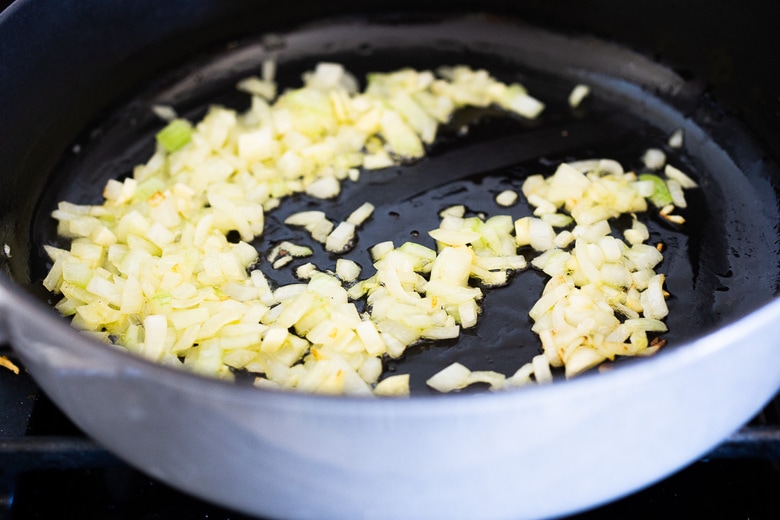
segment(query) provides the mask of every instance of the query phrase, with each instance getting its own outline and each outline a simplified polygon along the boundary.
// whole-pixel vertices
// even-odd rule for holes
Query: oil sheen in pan
[[[552,40],[559,53],[543,52],[548,60],[540,60],[540,49],[551,42],[549,34],[524,30],[518,39],[518,29],[486,30],[484,19],[431,26],[340,22],[307,27],[286,35],[235,42],[200,56],[156,78],[78,139],[71,155],[63,159],[39,205],[32,231],[38,254],[32,261],[33,276],[42,279],[48,267],[42,244],[63,244],[49,215],[59,200],[97,203],[106,180],[129,175],[133,165],[145,161],[154,149],[154,133],[162,126],[148,108],[154,104],[171,104],[188,119],[197,120],[213,102],[243,111],[249,98],[233,89],[237,80],[258,72],[264,58],[276,59],[281,88],[298,86],[300,75],[320,61],[337,61],[361,79],[366,72],[410,66],[419,69],[458,64],[483,67],[503,81],[520,81],[547,105],[539,120],[527,121],[486,110],[462,110],[443,130],[426,157],[417,163],[363,174],[357,183],[346,183],[339,198],[322,202],[298,194],[266,216],[266,232],[254,242],[262,257],[281,239],[312,245],[315,255],[279,270],[264,269],[277,284],[297,282],[292,273],[297,265],[310,260],[325,270],[333,267],[336,259],[303,233],[281,224],[288,214],[317,206],[336,222],[368,199],[378,208],[359,233],[357,246],[348,256],[363,266],[363,277],[373,274],[367,248],[386,239],[399,245],[408,239],[434,247],[428,231],[438,226],[438,211],[450,205],[465,204],[470,212],[487,215],[510,214],[516,219],[532,212],[523,200],[509,209],[496,205],[494,195],[507,188],[519,191],[525,177],[537,173],[551,174],[559,161],[603,157],[617,159],[627,168],[639,168],[641,154],[649,147],[663,148],[671,161],[701,181],[702,189],[689,191],[685,226],[674,226],[648,213],[642,217],[651,229],[651,242],[665,244],[665,260],[658,270],[666,274],[670,308],[668,340],[670,348],[716,326],[727,316],[752,309],[771,296],[744,283],[763,269],[764,257],[749,258],[773,229],[749,205],[733,199],[731,183],[739,186],[743,174],[716,143],[681,110],[691,111],[691,106],[673,108],[659,99],[653,90],[609,73],[620,74],[620,64],[595,62],[591,54],[582,65],[590,68],[573,75],[570,70],[570,40]],[[429,393],[424,380],[456,360],[475,370],[496,370],[510,374],[538,353],[540,346],[527,313],[546,282],[543,275],[530,269],[516,274],[508,287],[486,290],[479,324],[455,341],[426,343],[413,347],[400,359],[386,363],[386,373],[409,372],[413,393]],[[570,108],[565,99],[576,82],[587,80],[594,92],[577,111]],[[685,129],[686,148],[673,151],[665,142],[675,128]],[[750,232],[736,241],[728,235],[731,221],[741,221]],[[620,53],[610,48],[596,55],[602,60],[620,60]],[[631,72],[628,79],[642,82],[656,70]],[[653,79],[662,87],[674,80],[662,75]],[[750,200],[750,193],[740,192],[736,197]],[[750,259],[744,269],[735,259]]]

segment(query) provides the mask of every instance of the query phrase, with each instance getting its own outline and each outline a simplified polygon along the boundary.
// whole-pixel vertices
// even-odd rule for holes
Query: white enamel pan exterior
[[[114,453],[152,476],[195,495],[238,510],[272,518],[326,519],[365,518],[519,519],[559,516],[618,498],[666,476],[702,456],[759,411],[780,385],[780,351],[775,340],[780,333],[780,302],[774,302],[729,326],[674,351],[616,370],[557,385],[495,394],[458,395],[406,400],[315,397],[247,389],[158,366],[91,343],[18,293],[3,280],[0,286],[4,331],[33,377],[74,422]]]

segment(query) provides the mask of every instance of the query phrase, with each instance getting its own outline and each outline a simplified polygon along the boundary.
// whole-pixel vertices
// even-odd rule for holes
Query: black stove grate
[[[84,436],[40,391],[24,370],[18,375],[0,368],[0,520],[35,519],[176,520],[250,520],[246,516],[215,506],[179,492],[136,471]],[[571,517],[580,520],[615,518],[692,518],[705,516],[746,519],[780,518],[780,394],[750,423],[725,441],[704,458],[661,482],[630,496],[593,510]],[[0,349],[0,354],[13,358],[11,349]]]

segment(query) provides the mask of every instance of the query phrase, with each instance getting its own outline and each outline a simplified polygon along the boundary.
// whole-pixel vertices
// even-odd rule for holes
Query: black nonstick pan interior
[[[641,156],[648,147],[663,148],[671,161],[699,181],[700,188],[689,192],[684,226],[675,226],[650,213],[641,216],[651,229],[651,242],[665,244],[665,259],[659,270],[666,274],[669,293],[668,349],[741,316],[770,300],[778,290],[778,199],[770,178],[777,170],[765,161],[739,128],[710,104],[706,92],[694,82],[686,81],[655,63],[589,38],[562,37],[505,21],[478,16],[465,18],[385,19],[335,19],[272,35],[266,34],[228,42],[196,56],[140,85],[130,98],[121,99],[75,139],[67,155],[57,165],[39,202],[29,233],[32,240],[29,289],[49,301],[39,284],[49,266],[42,245],[62,243],[50,214],[59,200],[99,204],[105,181],[129,175],[134,165],[145,161],[153,151],[155,133],[164,125],[149,108],[156,104],[172,105],[181,115],[195,121],[214,103],[244,111],[250,99],[233,88],[238,79],[258,73],[265,58],[278,61],[277,80],[282,88],[299,86],[301,74],[321,61],[340,62],[360,80],[368,72],[410,67],[425,70],[458,63],[486,69],[505,82],[519,81],[547,105],[539,120],[528,121],[487,110],[461,110],[420,162],[364,174],[357,183],[346,182],[339,198],[323,201],[296,194],[266,216],[266,233],[254,243],[263,257],[277,241],[288,240],[312,246],[316,254],[277,271],[264,264],[265,273],[278,284],[294,283],[293,267],[310,260],[324,269],[333,269],[336,260],[304,233],[281,224],[288,214],[317,206],[333,220],[340,220],[368,199],[378,210],[359,233],[358,245],[348,256],[363,266],[363,277],[373,272],[367,247],[389,239],[399,245],[407,239],[434,246],[426,232],[438,226],[438,211],[453,204],[465,204],[472,214],[511,214],[515,219],[532,213],[523,200],[508,209],[496,205],[494,195],[507,188],[518,190],[528,174],[550,174],[560,161],[604,157],[618,160],[627,168],[641,168]],[[413,393],[429,393],[424,380],[456,360],[475,370],[495,370],[510,374],[540,351],[527,312],[539,296],[546,278],[531,269],[516,274],[508,287],[487,290],[479,325],[455,341],[423,344],[410,349],[404,357],[386,364],[386,373],[410,372]],[[590,84],[593,94],[576,110],[567,105],[567,95],[577,82]],[[677,151],[666,144],[670,134],[679,128],[685,132],[685,146]]]

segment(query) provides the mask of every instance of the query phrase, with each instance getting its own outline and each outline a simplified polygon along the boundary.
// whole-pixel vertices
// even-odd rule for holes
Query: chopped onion
[[[341,222],[327,236],[325,242],[325,247],[327,251],[334,253],[344,253],[351,249],[355,235],[355,225],[349,222]]]
[[[684,134],[682,129],[676,129],[671,135],[668,140],[668,144],[671,148],[680,149],[683,145]]]
[[[506,207],[514,205],[518,199],[518,193],[512,190],[505,190],[496,195],[496,201],[500,206],[504,206]]]
[[[315,264],[309,262],[304,264],[303,264],[296,268],[295,274],[297,278],[304,280],[310,279],[314,273],[319,272],[319,270]]]
[[[646,150],[645,154],[641,157],[643,162],[646,167],[652,170],[659,170],[665,165],[666,161],[666,154],[662,150],[655,148],[651,148]]]
[[[579,84],[574,87],[569,95],[568,100],[569,105],[573,108],[577,108],[581,103],[590,93],[590,86],[582,84]]]
[[[257,373],[257,385],[326,393],[409,395],[408,374],[380,379],[383,358],[398,358],[415,342],[457,338],[462,329],[477,326],[486,289],[508,284],[513,273],[526,268],[525,245],[540,253],[531,264],[552,277],[530,314],[544,351],[510,376],[453,364],[427,381],[438,391],[455,391],[475,383],[489,384],[492,389],[552,381],[551,367],[564,367],[567,375],[577,374],[603,359],[654,352],[647,335],[665,331],[666,306],[663,275],[654,272],[662,254],[647,244],[647,229],[636,220],[623,242],[611,236],[608,218],[646,210],[646,199],[658,193],[656,179],[643,180],[612,159],[595,159],[560,165],[552,176],[529,175],[521,190],[534,209],[534,217],[472,215],[463,204],[442,210],[440,226],[428,233],[436,242],[435,250],[420,244],[383,242],[370,248],[375,274],[361,280],[359,264],[339,257],[332,272],[308,262],[295,270],[301,282],[271,289],[251,242],[264,233],[265,213],[278,207],[286,197],[302,192],[321,200],[338,196],[343,181],[358,179],[361,169],[381,168],[421,157],[457,108],[498,106],[527,118],[535,118],[545,107],[519,84],[503,84],[484,71],[456,65],[433,72],[408,69],[369,75],[366,90],[358,93],[358,83],[340,64],[322,63],[303,76],[304,86],[277,94],[274,61],[266,61],[260,77],[247,78],[237,86],[252,95],[250,108],[243,114],[216,105],[195,125],[157,108],[169,122],[157,135],[157,151],[126,180],[106,183],[103,205],[60,203],[53,215],[58,221],[58,232],[72,240],[69,249],[46,248],[53,265],[43,282],[47,289],[62,296],[56,307],[76,327],[150,359],[217,377],[231,378],[235,368]],[[366,202],[335,226],[321,210],[289,214],[284,223],[304,229],[330,253],[341,254],[355,246],[359,227],[370,224],[374,206]],[[675,222],[674,207],[684,207],[683,190],[697,185],[686,175],[667,164],[664,183],[675,206],[661,208],[661,215]],[[314,253],[310,247],[286,241],[275,245],[266,258],[274,269]],[[495,196],[498,205],[515,205],[519,194],[509,189]],[[588,91],[578,86],[574,107]],[[355,299],[365,299],[365,309],[359,312]],[[226,238],[231,231],[241,237],[237,243]]]
[[[151,108],[154,114],[161,119],[167,122],[170,122],[177,118],[177,114],[175,109],[169,105],[153,105]]]
[[[351,282],[357,279],[361,270],[360,266],[355,262],[351,260],[341,258],[336,261],[336,273],[342,281]]]
[[[537,355],[532,360],[532,365],[536,382],[540,384],[548,383],[552,382],[552,374],[547,360],[544,355]]]
[[[666,181],[666,184],[669,192],[670,200],[676,207],[681,208],[687,208],[687,202],[684,194],[682,185],[677,181],[671,178]]]
[[[339,180],[334,177],[321,177],[307,186],[305,190],[307,194],[320,199],[328,199],[336,197],[340,192],[341,188]]]
[[[269,254],[268,259],[276,270],[289,263],[295,258],[310,256],[313,252],[310,247],[297,245],[288,241],[283,241],[275,246]]]
[[[375,208],[373,204],[366,202],[357,209],[350,214],[346,221],[351,224],[355,226],[360,226],[372,215]]]
[[[397,375],[390,376],[378,382],[375,387],[374,392],[376,395],[387,396],[409,396],[409,374],[399,374]]]
[[[469,383],[471,372],[467,367],[459,363],[453,363],[435,374],[425,381],[427,385],[441,392],[449,392],[466,387]]]
[[[666,164],[664,171],[665,175],[670,179],[674,180],[680,184],[684,188],[688,189],[693,188],[697,188],[698,184],[692,179],[680,170],[672,165]]]

